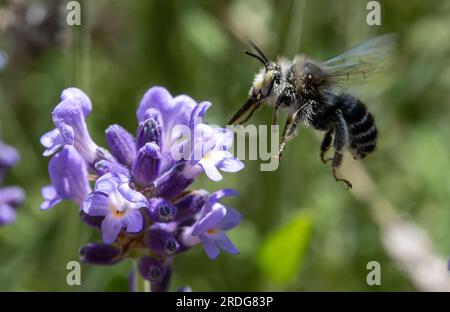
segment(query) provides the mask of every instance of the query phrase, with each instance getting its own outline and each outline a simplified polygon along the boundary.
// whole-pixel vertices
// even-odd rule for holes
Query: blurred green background
[[[450,254],[450,147],[450,92],[450,1],[381,1],[382,26],[368,26],[366,22],[366,1],[298,1],[294,0],[200,1],[80,1],[82,7],[81,26],[66,26],[66,1],[0,1],[0,127],[3,140],[17,148],[23,158],[6,178],[6,184],[22,185],[26,190],[27,198],[14,224],[0,228],[0,290],[128,291],[127,279],[132,263],[127,261],[112,267],[99,267],[82,264],[82,286],[69,287],[66,283],[66,262],[78,259],[79,247],[88,242],[101,241],[97,232],[80,222],[76,205],[67,201],[47,212],[39,211],[41,187],[48,184],[47,159],[41,156],[40,136],[53,127],[50,115],[63,89],[70,86],[81,87],[93,100],[93,112],[88,119],[89,132],[98,144],[105,146],[104,131],[109,124],[118,123],[134,133],[136,128],[135,112],[141,97],[148,88],[155,85],[165,86],[173,95],[187,94],[198,100],[210,100],[213,104],[205,120],[223,126],[245,99],[258,63],[242,53],[248,47],[247,38],[253,38],[269,56],[307,54],[322,59],[333,56],[361,41],[379,34],[394,32],[399,33],[399,46],[394,56],[394,66],[389,74],[352,89],[374,113],[380,134],[378,150],[362,162],[378,191],[374,196],[392,204],[399,214],[415,220],[430,236],[437,254],[446,257]],[[276,172],[260,172],[259,161],[246,161],[246,168],[237,174],[227,174],[222,182],[214,183],[202,176],[194,186],[212,191],[232,186],[241,194],[226,203],[241,210],[244,222],[229,234],[241,251],[239,257],[223,254],[215,261],[209,260],[200,246],[176,257],[172,290],[188,284],[195,291],[250,291],[279,290],[302,291],[367,291],[416,290],[415,286],[386,252],[380,239],[381,231],[370,212],[369,203],[355,197],[364,187],[364,181],[352,180],[355,189],[349,192],[332,178],[330,168],[321,163],[319,157],[320,142],[312,129],[301,130],[299,137],[289,144],[282,163]],[[373,260],[381,262],[382,286],[368,286],[366,264]],[[265,106],[254,117],[254,123],[268,124],[272,111]],[[357,164],[346,156],[348,172],[343,168],[341,175],[348,177]]]

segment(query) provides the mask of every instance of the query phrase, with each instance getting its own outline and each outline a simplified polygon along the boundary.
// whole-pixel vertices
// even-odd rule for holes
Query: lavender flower
[[[5,144],[0,140],[0,182],[2,181],[7,170],[13,166],[17,163],[19,159],[19,155],[17,151],[12,147]]]
[[[82,220],[101,231],[103,244],[88,244],[81,248],[80,256],[83,261],[94,264],[114,264],[125,258],[134,258],[138,263],[138,270],[142,277],[150,281],[152,291],[164,291],[168,290],[175,255],[201,243],[210,259],[216,259],[220,249],[235,255],[239,252],[224,233],[237,225],[242,217],[238,212],[219,203],[223,197],[236,194],[231,190],[219,191],[210,195],[207,191],[188,189],[199,175],[205,172],[212,181],[223,179],[221,172],[237,172],[245,166],[227,150],[232,146],[233,134],[225,129],[217,129],[204,123],[203,118],[211,104],[207,102],[196,103],[192,98],[184,95],[173,97],[163,87],[153,87],[146,92],[137,111],[138,128],[136,137],[119,125],[112,125],[106,129],[106,140],[109,151],[98,146],[89,135],[85,120],[92,110],[91,100],[81,90],[74,88],[65,89],[52,115],[53,122],[56,128],[45,134],[41,139],[42,146],[46,147],[45,156],[53,155],[49,163],[50,186],[43,187],[42,194],[45,200],[41,207],[44,211],[63,200],[73,200],[79,205]],[[183,157],[178,157],[181,150]]]
[[[64,90],[61,96],[61,102],[57,105],[52,114],[52,118],[56,128],[48,132],[41,137],[41,143],[46,149],[43,156],[49,156],[53,154],[64,145],[73,145],[77,150],[89,163],[93,163],[97,158],[97,154],[98,146],[94,143],[89,134],[86,126],[85,119],[90,113],[92,109],[92,105],[90,100],[85,93],[78,89],[74,88],[69,88]]]
[[[23,202],[24,198],[24,193],[22,189],[18,187],[13,186],[5,187],[0,187],[0,226],[3,225],[12,223],[16,218],[16,210],[19,205]],[[0,140],[0,184],[1,184],[6,173],[6,171],[17,163],[19,159],[19,155],[16,150],[12,147],[5,144]]]
[[[241,217],[240,213],[236,210],[232,208],[227,208],[219,203],[220,199],[226,196],[236,195],[236,192],[229,189],[216,192],[210,195],[206,201],[196,222],[193,226],[186,228],[183,237],[183,242],[187,245],[194,245],[200,241],[203,245],[205,251],[209,258],[216,259],[219,254],[221,249],[230,254],[238,254],[239,250],[234,245],[228,237],[226,236],[225,231],[229,230],[235,227],[240,223]]]
[[[233,140],[233,134],[231,130],[225,129],[214,129],[208,125],[204,124],[199,124],[194,129],[195,137],[199,139],[194,143],[194,155],[198,161],[194,161],[195,166],[191,169],[191,174],[196,176],[203,170],[210,179],[217,182],[223,178],[219,171],[219,169],[225,172],[236,172],[242,169],[244,165],[231,154],[228,150],[232,146]]]
[[[41,205],[41,209],[44,210],[51,208],[57,204],[62,200],[73,200],[80,205],[88,194],[92,191],[88,179],[88,171],[86,162],[73,146],[66,146],[50,160],[48,168],[49,174],[52,184],[43,188],[41,192],[45,201]]]
[[[139,209],[148,206],[147,200],[143,194],[129,188],[129,181],[127,177],[116,173],[107,173],[99,178],[96,182],[94,192],[87,196],[83,203],[82,211],[91,216],[100,217],[104,217],[101,226],[103,237],[103,241],[108,244],[114,242],[120,232],[124,227],[127,233],[136,233],[142,230],[143,224],[143,217]]]

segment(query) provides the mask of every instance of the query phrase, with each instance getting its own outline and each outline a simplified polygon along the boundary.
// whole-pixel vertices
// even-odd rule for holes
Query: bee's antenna
[[[247,55],[248,55],[257,59],[262,63],[263,63],[265,67],[268,67],[269,64],[261,57],[260,56],[250,52],[246,50],[244,53]]]
[[[265,64],[269,64],[269,60],[268,59],[258,46],[251,40],[249,38],[249,41],[251,45],[256,51],[259,55],[264,61],[263,63]]]

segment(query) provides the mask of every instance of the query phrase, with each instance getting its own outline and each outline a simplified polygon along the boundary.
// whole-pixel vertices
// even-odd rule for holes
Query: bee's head
[[[281,75],[280,68],[275,62],[270,62],[262,51],[258,48],[254,42],[250,41],[250,43],[257,53],[256,54],[248,51],[245,51],[246,54],[259,60],[264,66],[255,76],[252,86],[249,93],[249,96],[259,101],[271,95],[274,85],[280,84]]]
[[[247,100],[229,122],[229,124],[239,124],[245,122],[251,117],[253,113],[260,105],[260,101],[270,96],[274,93],[274,89],[280,84],[281,76],[281,69],[276,63],[270,62],[261,50],[251,41],[250,42],[251,46],[255,49],[256,53],[245,51],[246,54],[259,60],[264,66],[256,75]]]
[[[279,66],[274,63],[270,63],[259,71],[255,76],[251,90],[249,96],[257,98],[259,100],[261,100],[272,95],[274,87],[275,86],[279,85],[281,78],[281,74]]]

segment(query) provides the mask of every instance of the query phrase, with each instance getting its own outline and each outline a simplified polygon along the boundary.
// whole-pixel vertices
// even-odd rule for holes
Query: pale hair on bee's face
[[[255,76],[253,82],[252,87],[249,92],[249,96],[255,97],[259,100],[266,97],[270,96],[274,87],[274,85],[279,83],[280,77],[280,73],[277,65],[272,64],[267,67],[261,68],[259,72]]]

